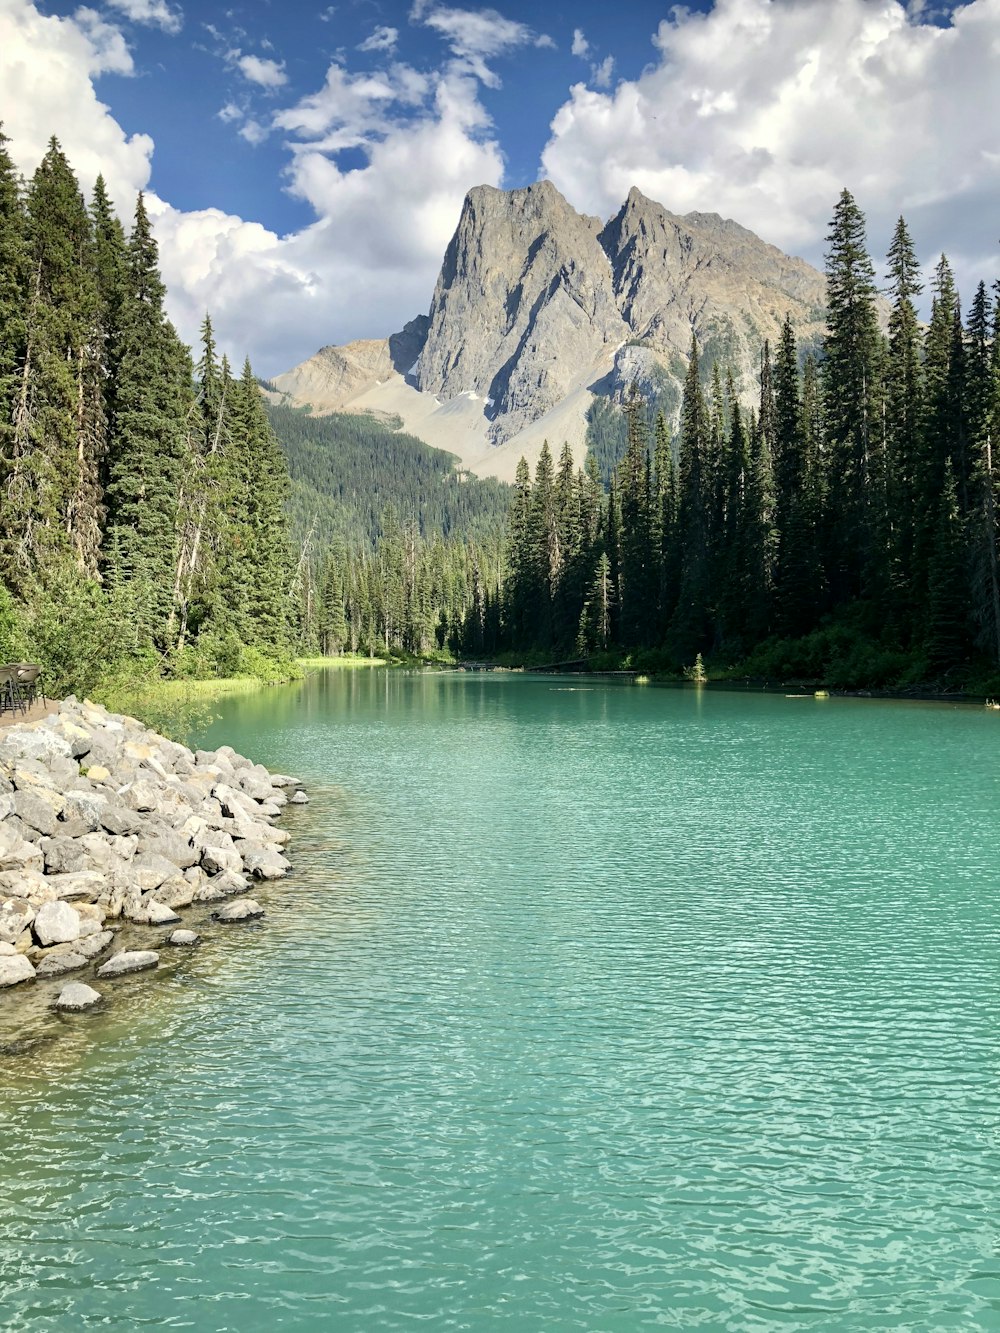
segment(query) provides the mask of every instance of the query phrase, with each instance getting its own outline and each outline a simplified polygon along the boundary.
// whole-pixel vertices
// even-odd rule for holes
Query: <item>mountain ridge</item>
[[[400,417],[409,432],[457,455],[475,473],[511,480],[522,453],[532,462],[546,437],[554,449],[568,439],[580,463],[585,452],[587,413],[596,396],[621,399],[632,381],[676,415],[693,331],[707,370],[714,360],[731,367],[743,400],[753,401],[763,340],[775,343],[787,312],[802,344],[818,341],[824,326],[825,278],[805,261],[785,254],[731,219],[710,213],[675,215],[633,187],[618,212],[606,222],[575,211],[551,182],[542,181],[515,191],[476,186],[466,197],[455,233],[447,247],[428,312],[388,338],[328,347],[273,381],[279,400],[325,412],[351,410]]]

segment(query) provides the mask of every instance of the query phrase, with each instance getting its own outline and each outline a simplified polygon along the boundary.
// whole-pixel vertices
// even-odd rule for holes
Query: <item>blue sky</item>
[[[513,189],[546,175],[579,210],[611,217],[633,184],[677,213],[697,209],[732,216],[782,248],[821,264],[827,222],[841,187],[850,187],[868,216],[872,252],[883,255],[896,217],[904,212],[928,266],[947,249],[966,296],[975,280],[996,278],[1000,201],[1000,0],[941,6],[915,0],[708,0],[682,7],[641,0],[484,6],[439,0],[340,0],[333,5],[251,1],[229,7],[179,0],[0,0],[0,115],[21,169],[33,170],[51,133],[59,136],[86,189],[103,170],[122,215],[130,215],[138,188],[148,193],[174,318],[189,341],[209,308],[225,348],[267,376],[287,368],[324,344],[386,335],[428,308],[440,261],[468,188],[482,183]]]

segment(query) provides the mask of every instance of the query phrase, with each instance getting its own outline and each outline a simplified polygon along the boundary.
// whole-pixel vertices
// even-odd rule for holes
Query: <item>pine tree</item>
[[[106,548],[106,572],[111,588],[128,591],[135,601],[136,647],[172,647],[175,627],[174,597],[177,563],[179,488],[191,455],[192,370],[189,356],[163,312],[164,289],[158,268],[158,254],[141,194],[128,247],[128,288],[122,308],[122,341],[116,400],[115,431],[108,470],[108,538]]]
[[[507,562],[508,571],[504,586],[505,609],[504,618],[511,647],[522,648],[531,642],[532,624],[531,608],[535,593],[534,564],[531,548],[531,520],[532,504],[530,471],[526,459],[522,457],[518,463],[515,476],[514,492],[508,523]]]
[[[90,219],[76,179],[55,138],[32,179],[26,201],[26,248],[28,267],[24,344],[13,389],[12,427],[7,436],[0,518],[3,572],[9,583],[23,589],[32,584],[31,574],[55,568],[62,559],[73,559],[84,574],[94,572],[102,517],[99,470],[105,439],[98,358],[98,305],[94,273]]]
[[[699,354],[696,338],[692,336],[689,365],[684,387],[681,412],[679,496],[677,531],[682,560],[677,604],[670,629],[670,637],[675,654],[685,661],[708,647],[709,629],[710,568],[712,537],[709,518],[712,501],[710,485],[711,470],[709,461],[710,421],[700,378]]]
[[[880,588],[884,555],[880,550],[879,484],[882,476],[881,448],[882,349],[877,317],[874,269],[866,248],[864,217],[849,192],[842,191],[828,235],[827,270],[828,327],[824,342],[823,397],[826,443],[828,448],[831,515],[830,582],[835,599],[840,602]]]
[[[929,568],[925,642],[929,669],[937,677],[965,661],[970,645],[966,548],[954,474],[950,460],[945,465],[942,493],[938,500],[936,526]]]
[[[886,397],[887,469],[887,504],[889,520],[890,580],[896,616],[913,623],[915,612],[912,581],[916,538],[915,521],[919,506],[918,480],[921,472],[921,430],[923,417],[924,381],[920,352],[920,330],[913,298],[922,292],[917,258],[903,217],[899,217],[888,256],[890,283],[889,291],[893,304],[889,325]]]
[[[19,181],[11,158],[5,146],[9,141],[0,130],[0,486],[5,488],[15,455],[13,422],[20,374],[25,363],[27,348],[27,326],[25,316],[28,303],[29,265],[25,213]],[[8,536],[3,545],[9,550],[11,540]],[[0,505],[0,515],[5,507]]]
[[[625,402],[627,429],[626,452],[618,468],[618,493],[621,517],[620,536],[620,632],[622,644],[629,646],[642,642],[649,612],[652,583],[649,575],[650,525],[647,470],[648,460],[648,435],[645,420],[645,405],[633,383]]]

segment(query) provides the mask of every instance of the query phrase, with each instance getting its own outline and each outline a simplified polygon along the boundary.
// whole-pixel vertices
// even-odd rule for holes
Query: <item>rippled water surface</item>
[[[344,1330],[943,1329],[1000,1328],[1000,1130],[998,959],[1000,716],[978,709],[638,688],[576,679],[372,672],[323,674],[299,686],[231,701],[209,736],[307,780],[313,804],[293,814],[295,874],[265,892],[267,926],[211,940],[171,972],[121,980],[108,1013],[62,1021],[64,1036],[28,1060],[0,1062],[0,1324],[6,1329]]]

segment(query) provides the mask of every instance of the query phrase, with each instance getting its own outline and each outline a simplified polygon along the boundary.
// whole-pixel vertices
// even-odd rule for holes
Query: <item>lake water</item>
[[[28,1060],[0,1060],[0,1324],[8,1333],[43,1329],[354,1330],[816,1330],[1000,1328],[1000,930],[1000,715],[982,709],[635,687],[593,680],[380,671],[321,674],[300,685],[232,700],[203,743],[228,743],[308,782],[313,804],[292,814],[294,875],[265,890],[267,925],[210,941],[165,972],[122,980],[107,1014],[59,1021],[63,1036]]]

